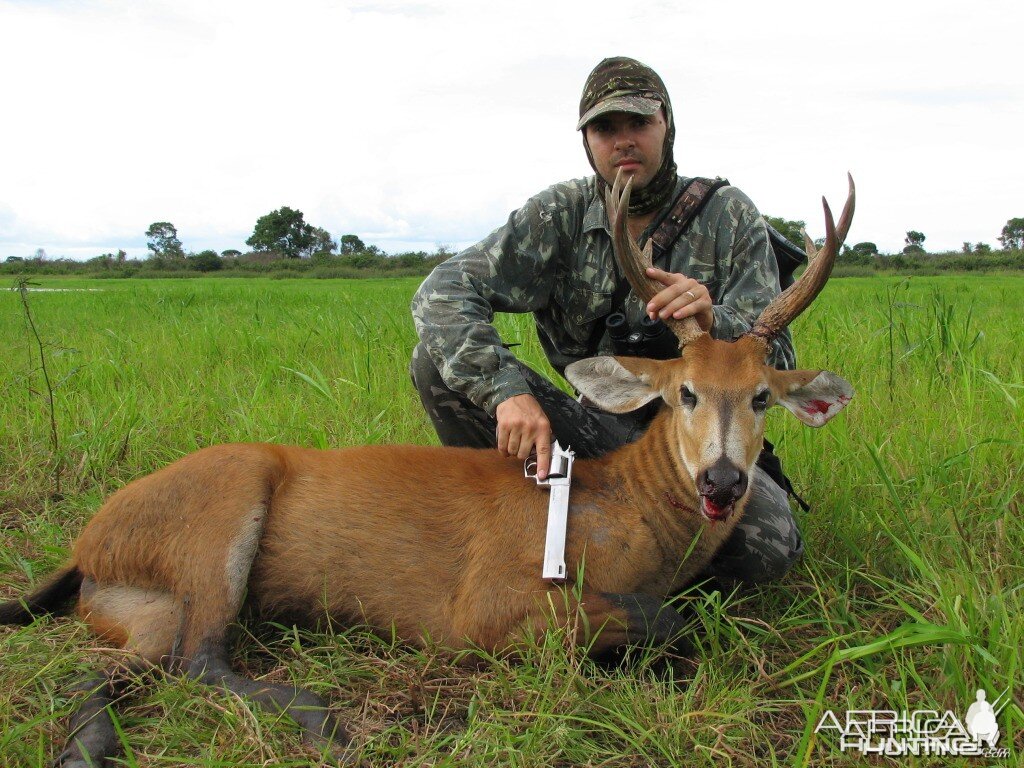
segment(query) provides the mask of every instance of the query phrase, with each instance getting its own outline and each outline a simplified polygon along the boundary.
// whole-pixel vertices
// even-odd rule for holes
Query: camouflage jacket
[[[613,352],[607,334],[595,334],[595,327],[611,313],[616,284],[616,271],[605,204],[598,198],[595,177],[559,183],[533,197],[487,238],[437,266],[419,288],[412,301],[413,318],[420,338],[447,384],[492,415],[500,401],[531,391],[491,323],[495,312],[533,312],[540,342],[552,366],[561,371],[572,361]],[[778,271],[761,215],[746,195],[731,185],[717,191],[667,255],[655,261],[660,268],[697,279],[707,287],[714,303],[713,337],[732,340],[748,330],[761,311],[779,291]],[[793,368],[796,360],[788,330],[776,340],[770,363],[780,368]],[[644,317],[644,305],[630,292],[622,308],[632,328]],[[651,234],[660,213],[639,239],[642,245]],[[676,193],[689,180],[679,178]]]

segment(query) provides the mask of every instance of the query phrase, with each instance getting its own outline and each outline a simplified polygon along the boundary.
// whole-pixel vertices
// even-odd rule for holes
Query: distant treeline
[[[123,253],[107,254],[85,261],[66,259],[8,257],[0,266],[0,275],[61,275],[100,278],[183,278],[201,276],[295,278],[349,278],[394,277],[426,275],[440,262],[453,254],[443,249],[437,253],[415,252],[392,255],[365,252],[340,255],[320,253],[308,258],[295,258],[272,252],[220,255],[210,251],[173,258],[156,256],[145,259],[127,259]],[[834,277],[861,276],[894,272],[924,275],[957,272],[1024,271],[1024,250],[1009,250],[965,253],[957,252],[931,254],[924,252],[883,255],[847,249],[837,257]]]
[[[838,256],[833,273],[834,277],[855,276],[866,276],[883,273],[908,273],[922,275],[928,275],[955,272],[1024,271],[1024,250],[1009,250],[978,252],[951,252],[931,254],[924,252],[889,255],[870,254],[847,249]]]
[[[200,276],[245,277],[265,277],[358,278],[426,275],[439,263],[453,254],[444,250],[436,253],[414,252],[392,255],[365,252],[340,255],[319,253],[307,258],[295,258],[272,252],[230,253],[225,256],[209,251],[177,257],[156,256],[144,259],[127,259],[123,252],[108,254],[84,261],[61,259],[10,257],[0,265],[0,274],[13,275],[35,274],[42,275],[60,275],[102,278],[180,278]]]

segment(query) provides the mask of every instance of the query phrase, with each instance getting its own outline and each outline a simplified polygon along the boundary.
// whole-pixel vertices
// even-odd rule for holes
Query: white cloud
[[[188,249],[241,247],[257,217],[284,204],[302,209],[311,222],[394,250],[467,243],[486,235],[528,196],[556,181],[590,173],[574,125],[580,88],[590,68],[605,55],[632,55],[656,67],[670,88],[680,127],[675,153],[682,173],[727,176],[769,213],[807,220],[811,231],[821,231],[820,194],[841,201],[847,168],[855,174],[861,195],[852,240],[870,239],[885,249],[898,249],[908,228],[926,232],[930,248],[957,248],[963,240],[994,242],[1003,222],[1019,214],[1023,159],[1017,147],[1024,92],[1013,38],[1024,17],[1017,4],[994,2],[971,8],[952,2],[864,2],[852,8],[800,1],[782,6],[742,0],[726,3],[521,2],[510,6],[469,2],[336,2],[300,0],[288,4],[209,0],[26,3],[0,1],[0,65],[7,74],[0,137],[0,255],[26,255],[43,246],[51,255],[144,249],[143,233],[151,221],[172,220]]]

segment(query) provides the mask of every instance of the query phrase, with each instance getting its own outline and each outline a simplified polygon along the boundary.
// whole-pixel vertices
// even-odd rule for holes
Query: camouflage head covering
[[[666,203],[674,190],[676,179],[676,167],[673,156],[675,128],[671,104],[666,87],[655,71],[640,62],[626,57],[614,57],[602,60],[589,75],[580,101],[578,131],[596,117],[609,112],[628,112],[645,115],[654,114],[660,107],[664,107],[667,127],[661,165],[652,179],[643,189],[632,191],[629,209],[630,214],[641,215],[656,210]],[[597,181],[602,200],[606,183],[597,171],[584,131],[583,142],[588,159],[597,176]]]

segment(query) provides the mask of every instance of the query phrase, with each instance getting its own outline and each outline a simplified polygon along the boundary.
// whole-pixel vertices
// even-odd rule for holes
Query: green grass
[[[1024,748],[1020,651],[1024,644],[1024,530],[1022,503],[1024,368],[1017,317],[1024,300],[1024,277],[849,278],[832,284],[794,328],[801,364],[832,369],[853,382],[858,394],[848,409],[822,430],[810,430],[782,412],[771,414],[769,432],[812,511],[800,517],[808,554],[783,582],[729,595],[694,592],[684,598],[696,615],[695,654],[683,660],[643,651],[621,669],[598,668],[557,634],[525,652],[522,664],[495,661],[471,673],[439,650],[417,651],[352,630],[310,635],[286,629],[242,633],[235,655],[238,670],[262,679],[300,683],[322,694],[365,740],[362,757],[374,766],[592,766],[858,765],[864,762],[811,733],[823,710],[948,708],[962,715],[978,686],[994,695],[1013,685],[1017,703],[1000,716],[1001,743],[1014,751],[1002,764],[1019,765]],[[407,304],[418,280],[94,281],[39,279],[44,286],[102,290],[32,293],[29,298],[55,388],[58,453],[51,450],[50,419],[38,356],[16,292],[0,291],[0,595],[9,598],[59,565],[84,522],[110,491],[199,447],[224,441],[261,440],[321,446],[436,441],[408,379],[407,364],[415,339]],[[321,758],[301,744],[293,724],[187,680],[148,680],[120,711],[128,765],[307,765]],[[104,656],[77,621],[58,619],[0,631],[0,766],[46,765],[65,737],[71,683]],[[547,371],[529,317],[502,317],[498,327],[523,358]],[[876,758],[874,765],[988,765],[979,759]],[[62,495],[53,496],[58,468]]]

